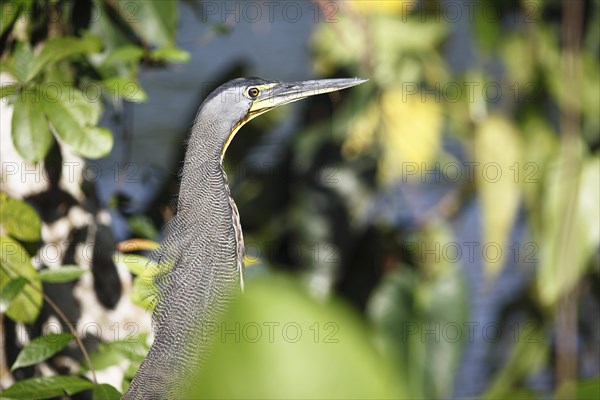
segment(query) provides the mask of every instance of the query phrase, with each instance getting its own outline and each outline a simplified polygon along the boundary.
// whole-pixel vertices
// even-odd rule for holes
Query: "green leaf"
[[[34,242],[40,240],[41,234],[41,221],[35,209],[25,202],[9,197],[5,193],[0,193],[0,222],[6,231],[12,236],[19,240],[27,242]]]
[[[583,380],[577,382],[577,399],[582,400],[589,400],[596,399],[600,398],[600,377],[595,377],[595,378]]]
[[[41,282],[35,269],[32,265],[30,257],[22,246],[13,239],[5,236],[0,236],[0,292],[11,281],[20,278],[24,278],[29,281],[26,287],[17,295],[8,308],[6,315],[15,321],[27,323],[33,323],[39,314],[42,305]]]
[[[81,38],[69,37],[63,37],[50,39],[45,43],[43,48],[38,55],[36,55],[27,74],[25,81],[33,79],[43,69],[60,60],[77,54],[86,53],[98,53],[102,48],[102,42],[98,37],[88,34]]]
[[[540,267],[537,271],[537,288],[541,301],[546,305],[552,305],[577,284],[589,265],[589,261],[600,243],[600,235],[597,222],[600,217],[600,155],[589,156],[583,160],[572,160],[569,155],[579,148],[579,143],[570,145],[563,143],[560,154],[554,166],[550,168],[545,180],[546,191],[542,205],[542,220],[544,225],[539,242],[540,246]]]
[[[0,86],[0,99],[13,95],[17,90],[20,86],[19,84],[6,84],[8,85],[4,85]]]
[[[99,384],[94,387],[93,392],[93,400],[119,400],[122,395],[119,391],[112,386],[108,384]]]
[[[172,394],[175,398],[400,398],[398,381],[385,361],[375,350],[365,328],[349,309],[335,302],[317,302],[309,296],[302,287],[289,279],[280,276],[258,278],[248,283],[245,293],[234,300],[228,313],[220,327],[225,327],[229,333],[221,329],[202,367],[186,381],[188,389]],[[197,344],[204,347],[208,345],[199,338]],[[228,378],[236,375],[234,381]]]
[[[30,45],[28,42],[18,42],[15,47],[13,55],[12,66],[12,71],[15,75],[18,80],[23,83],[27,81],[27,77],[32,67],[34,55]]]
[[[23,159],[27,161],[36,162],[40,161],[44,158],[53,142],[53,139],[48,127],[48,124],[44,115],[41,104],[37,100],[37,96],[30,97],[26,96],[20,96],[14,104],[14,110],[12,120],[12,139],[16,149]]]
[[[113,145],[113,138],[112,133],[109,129],[96,127],[88,127],[84,129],[84,138],[78,143],[77,151],[83,156],[89,159],[97,159],[108,155],[112,149]]]
[[[65,87],[64,92],[69,94],[69,98],[68,101],[70,114],[76,119],[80,126],[96,126],[102,114],[102,105],[100,98],[92,99],[87,98],[83,93],[83,92],[77,89],[69,88]]]
[[[11,26],[19,14],[18,4],[13,1],[7,1],[2,4],[0,23],[0,35],[3,35],[6,30]]]
[[[141,47],[133,45],[125,45],[117,48],[110,52],[104,60],[103,65],[104,66],[112,65],[122,63],[138,63],[140,59],[144,56],[144,51]]]
[[[51,334],[38,337],[33,340],[21,350],[10,370],[13,371],[18,368],[37,364],[49,358],[66,347],[70,341],[74,339],[73,335],[66,333],[61,333],[57,334]]]
[[[66,265],[56,269],[44,269],[39,272],[39,277],[43,282],[52,283],[60,283],[72,281],[77,279],[87,272],[87,270],[83,269],[78,266],[74,265]]]
[[[101,128],[83,127],[79,124],[80,114],[76,111],[70,110],[70,105],[62,101],[52,102],[46,101],[43,103],[44,111],[61,139],[78,153],[87,158],[99,158],[108,154],[112,148],[113,140],[111,132],[107,129]]]
[[[88,380],[73,376],[52,376],[48,377],[40,377],[27,379],[17,382],[2,392],[1,395],[8,398],[15,399],[36,400],[68,395],[73,395],[82,391],[93,389],[94,384]]]
[[[24,278],[18,278],[8,282],[2,289],[0,292],[0,313],[5,313],[8,308],[12,302],[21,291],[27,282]]]
[[[127,268],[135,275],[142,275],[151,268],[153,269],[156,268],[156,262],[146,257],[140,255],[134,254],[125,254],[116,252],[113,257],[114,263],[119,263],[123,265]]]
[[[182,63],[190,61],[191,57],[190,53],[184,50],[180,49],[176,47],[168,46],[170,47],[163,47],[152,51],[151,56],[153,59],[176,63]]]
[[[114,77],[102,81],[102,85],[107,91],[111,93],[115,101],[122,99],[132,102],[144,102],[147,98],[147,94],[135,81],[122,77]]]
[[[117,0],[117,8],[121,17],[134,31],[138,35],[145,41],[153,45],[162,47],[173,45],[175,41],[176,25],[176,2],[172,0],[157,1],[132,2],[129,0]]]

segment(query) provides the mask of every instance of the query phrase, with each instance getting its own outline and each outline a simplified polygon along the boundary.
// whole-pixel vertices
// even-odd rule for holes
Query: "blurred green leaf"
[[[122,99],[133,102],[143,102],[147,100],[147,94],[138,84],[138,83],[129,79],[121,77],[108,78],[102,82],[102,86],[110,93],[112,94],[115,100]]]
[[[190,61],[191,57],[190,53],[184,50],[180,49],[176,47],[162,47],[151,52],[151,57],[158,60],[175,63],[182,63]]]
[[[39,272],[39,277],[43,282],[52,283],[61,283],[76,280],[88,271],[76,265],[65,265],[55,269],[44,269]]]
[[[48,125],[42,109],[42,104],[33,99],[29,99],[22,96],[14,104],[14,110],[12,118],[12,137],[14,145],[20,156],[27,161],[36,162],[40,161],[44,158],[53,142],[52,136],[48,128]]]
[[[535,337],[530,337],[529,324],[525,324],[519,329],[518,339],[512,349],[508,360],[500,372],[495,375],[492,382],[488,388],[486,393],[483,394],[482,399],[500,399],[513,398],[509,396],[515,393],[518,383],[520,382],[530,374],[535,372],[542,367],[548,355],[548,344],[542,334],[536,334]]]
[[[25,278],[28,282],[24,289],[17,295],[8,308],[6,315],[15,321],[26,323],[33,323],[39,314],[42,305],[41,282],[36,271],[32,265],[30,257],[22,246],[14,240],[5,236],[0,236],[0,292],[11,281],[20,278]]]
[[[40,240],[41,236],[41,221],[35,209],[25,202],[10,197],[3,193],[0,193],[0,222],[8,234],[17,239],[27,242],[34,242]]]
[[[135,63],[139,62],[144,55],[144,49],[138,46],[134,45],[125,45],[116,48],[110,52],[104,60],[102,65],[112,65],[120,63]]]
[[[63,87],[62,90],[64,93],[68,93],[68,100],[69,110],[71,114],[76,120],[80,126],[94,126],[98,123],[103,111],[100,99],[95,99],[93,100],[86,97],[82,91],[68,87]]]
[[[562,151],[547,176],[545,183],[547,189],[542,206],[544,226],[540,239],[540,265],[537,278],[537,287],[542,303],[546,305],[554,304],[565,293],[573,288],[585,272],[588,261],[600,242],[600,233],[597,228],[597,222],[600,218],[600,156],[596,155],[586,157],[581,165],[569,158],[573,151],[579,151],[579,145],[570,148],[563,143]]]
[[[507,119],[498,115],[493,115],[481,123],[475,134],[474,145],[474,158],[478,164],[475,170],[478,194],[481,200],[484,246],[491,251],[484,250],[485,254],[484,258],[486,273],[490,278],[497,275],[506,261],[508,239],[521,201],[522,188],[518,178],[513,172],[522,165],[522,157],[523,145],[517,128]]]
[[[65,58],[75,56],[73,55],[84,53],[98,53],[102,48],[102,43],[98,37],[90,34],[85,34],[82,38],[66,37],[53,38],[46,41],[40,53],[35,56],[27,73],[25,81],[30,81],[45,68],[54,63]]]
[[[7,29],[11,26],[20,13],[19,7],[17,2],[8,0],[1,5],[1,13],[2,17],[0,19],[0,36],[4,34]]]
[[[45,114],[52,124],[58,135],[65,143],[73,148],[78,153],[87,158],[93,159],[102,157],[108,154],[112,148],[113,142],[112,134],[109,130],[102,128],[98,128],[80,125],[82,118],[81,110],[76,107],[72,109],[70,104],[61,100],[56,102],[44,101],[43,104]]]
[[[82,391],[92,389],[95,385],[88,380],[73,376],[51,376],[47,377],[39,377],[22,380],[17,382],[5,390],[0,394],[4,397],[11,399],[22,399],[27,400],[46,399],[59,396],[73,395]]]
[[[11,280],[1,289],[0,294],[0,313],[5,313],[10,306],[12,302],[21,291],[27,282],[24,278],[16,278],[18,279]]]
[[[29,43],[27,42],[20,41],[16,43],[15,48],[13,55],[12,66],[11,71],[20,82],[23,83],[27,81],[27,78],[32,68],[34,56],[33,51]]]
[[[16,360],[12,366],[10,371],[14,371],[15,369],[37,364],[49,358],[66,347],[70,341],[75,338],[70,334],[64,333],[60,333],[58,334],[51,334],[35,338],[19,352]]]
[[[128,223],[132,233],[132,236],[136,237],[145,238],[153,240],[159,240],[159,232],[154,226],[152,222],[149,218],[144,215],[135,215],[128,219]]]
[[[198,398],[398,398],[398,379],[393,377],[388,365],[370,344],[370,339],[365,329],[346,307],[335,303],[319,303],[309,297],[302,288],[288,278],[278,276],[257,278],[247,285],[245,293],[235,300],[223,323],[223,331],[218,333],[206,362],[188,383],[188,387],[173,395],[180,398],[190,397],[191,392]],[[239,333],[239,340],[235,334],[225,334],[225,329]],[[231,381],[230,376],[238,377]]]
[[[156,262],[146,257],[140,255],[134,254],[130,254],[116,253],[113,257],[114,262],[124,265],[127,268],[135,275],[143,275],[147,270],[156,268]]]
[[[176,2],[172,0],[155,1],[133,2],[126,0],[117,0],[116,5],[120,16],[134,31],[138,35],[145,41],[150,44],[161,47],[173,45],[175,41],[176,25]]]
[[[13,95],[19,89],[20,85],[18,84],[8,84],[0,86],[0,99]]]
[[[581,380],[577,382],[577,400],[595,400],[600,398],[600,377],[596,377],[591,379]]]
[[[101,384],[95,386],[93,390],[93,400],[118,400],[123,396],[120,392],[112,386],[108,384]]]

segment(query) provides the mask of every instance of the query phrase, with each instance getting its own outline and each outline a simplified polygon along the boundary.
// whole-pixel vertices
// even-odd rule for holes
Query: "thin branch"
[[[98,383],[94,368],[88,353],[84,346],[80,336],[74,327],[62,311],[50,297],[45,294],[42,290],[35,286],[30,279],[22,275],[9,263],[4,260],[3,264],[11,270],[13,274],[26,280],[27,284],[41,295],[45,301],[46,301],[59,317],[67,326],[71,333],[74,337],[77,344],[82,353],[92,375],[93,382],[97,385]]]

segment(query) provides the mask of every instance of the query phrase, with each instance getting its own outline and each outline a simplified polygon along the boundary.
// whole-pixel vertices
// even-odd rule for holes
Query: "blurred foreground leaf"
[[[565,293],[571,290],[585,272],[589,259],[600,243],[600,233],[598,229],[598,221],[600,217],[600,155],[589,156],[583,162],[580,170],[577,163],[564,157],[569,150],[563,148],[562,154],[557,159],[546,179],[547,192],[544,198],[543,213],[544,229],[541,234],[540,245],[540,266],[538,270],[537,287],[542,302],[547,305],[553,304]]]
[[[519,133],[510,121],[500,116],[491,116],[480,125],[475,135],[474,156],[477,163],[476,168],[476,181],[479,196],[481,200],[483,228],[483,251],[486,273],[490,277],[496,276],[501,269],[508,253],[508,237],[514,223],[521,199],[521,191],[519,179],[514,173],[515,169],[521,168],[522,154],[522,145]]]
[[[192,393],[198,398],[365,398],[398,398],[399,382],[393,378],[389,366],[371,345],[369,335],[348,309],[337,303],[319,303],[309,297],[299,285],[282,276],[258,278],[248,285],[246,292],[235,300],[216,337],[215,344],[205,363],[187,388],[176,395],[182,398],[189,397]]]
[[[39,274],[40,279],[44,282],[53,283],[60,283],[72,281],[77,279],[88,271],[75,265],[66,265],[59,268],[53,269],[45,269],[40,271]]]

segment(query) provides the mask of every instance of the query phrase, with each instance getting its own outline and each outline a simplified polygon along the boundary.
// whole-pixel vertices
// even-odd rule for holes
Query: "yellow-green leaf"
[[[77,279],[87,272],[86,270],[78,266],[74,265],[66,265],[59,268],[51,269],[44,269],[39,272],[39,277],[43,282],[54,283],[60,283],[72,281]]]
[[[12,319],[19,322],[30,323],[34,322],[39,314],[42,305],[41,282],[36,271],[32,265],[30,257],[22,246],[14,240],[5,236],[0,236],[0,292],[11,281],[20,278],[26,279],[28,283],[14,299],[5,314]]]
[[[5,193],[0,193],[0,223],[9,234],[16,239],[28,242],[32,242],[40,240],[41,234],[41,221],[35,209],[25,202],[9,197]]]
[[[508,240],[521,199],[521,186],[519,179],[515,177],[514,170],[520,167],[522,158],[522,144],[517,128],[506,119],[498,115],[494,115],[483,121],[476,131],[474,143],[475,173],[478,194],[481,202],[483,230],[483,241],[481,245],[487,276],[495,276],[501,269],[508,253]]]
[[[440,148],[442,121],[442,111],[439,104],[435,99],[417,94],[408,96],[401,90],[386,91],[382,96],[381,103],[384,118],[385,136],[382,144],[383,150],[383,156],[379,163],[378,172],[381,179],[385,182],[391,182],[399,179],[406,165],[411,165],[418,169],[433,169],[431,163]],[[420,175],[411,175],[411,177],[420,177]]]

